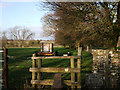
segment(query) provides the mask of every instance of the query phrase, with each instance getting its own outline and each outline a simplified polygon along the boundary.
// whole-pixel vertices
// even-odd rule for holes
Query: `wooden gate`
[[[33,88],[35,88],[36,84],[39,89],[41,85],[53,85],[54,81],[52,78],[52,80],[46,79],[48,80],[42,80],[41,77],[42,73],[41,75],[42,72],[51,73],[71,73],[71,80],[64,80],[64,81],[63,83],[69,86],[71,86],[71,88],[75,88],[76,85],[78,87],[76,88],[81,88],[81,84],[80,79],[81,81],[80,76],[80,69],[81,57],[79,56],[57,56],[41,57],[36,57],[35,54],[33,54],[32,59],[32,68],[29,69],[30,72],[32,72],[32,78],[31,83]],[[47,59],[59,59],[57,58],[62,59],[70,59],[71,64],[71,68],[63,68],[47,67],[42,67],[42,60]],[[74,58],[75,59],[77,59],[77,68],[75,68]],[[77,79],[75,79],[75,73],[77,73]],[[38,64],[36,67],[36,63],[38,62]],[[75,81],[76,80],[78,81]]]

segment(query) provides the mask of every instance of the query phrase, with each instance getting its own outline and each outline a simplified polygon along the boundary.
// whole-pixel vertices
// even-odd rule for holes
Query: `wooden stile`
[[[80,86],[80,82],[75,82],[75,73],[80,74],[80,65],[79,66],[78,64],[80,64],[80,58],[82,56],[52,56],[46,57],[44,56],[40,57],[36,57],[34,53],[32,59],[32,68],[29,69],[30,72],[32,72],[32,78],[31,83],[33,88],[35,88],[35,86],[36,84],[39,89],[41,86],[42,85],[53,85],[54,81],[55,80],[41,80],[41,74],[42,72],[51,73],[71,73],[71,80],[64,80],[64,83],[67,85],[71,86],[71,88],[75,88],[75,86],[79,86],[78,87]],[[63,59],[70,59],[71,64],[71,68],[62,68],[48,67],[42,67],[42,60],[45,59],[58,59],[56,58]],[[78,59],[79,63],[78,62],[77,64],[77,68],[75,68],[74,60],[75,58]],[[36,61],[38,61],[38,67],[36,67]],[[76,78],[80,79],[80,75],[76,75],[79,76]],[[37,77],[36,79],[36,75],[37,73]]]

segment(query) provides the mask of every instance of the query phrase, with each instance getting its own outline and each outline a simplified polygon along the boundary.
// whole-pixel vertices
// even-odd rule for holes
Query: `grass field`
[[[40,49],[38,48],[9,48],[8,51],[9,63],[8,61],[9,73],[9,79],[8,77],[9,83],[9,87],[12,88],[23,88],[24,84],[27,79],[30,84],[31,77],[31,73],[29,72],[29,68],[30,68],[32,64],[32,60],[30,58],[35,51],[40,51]],[[91,73],[92,67],[92,55],[90,53],[83,51],[82,54],[82,60],[81,63],[82,61],[81,69],[82,67],[81,73],[82,83],[84,86],[85,74],[90,73]],[[70,60],[68,59],[64,60],[66,59],[60,59],[54,60],[56,59],[52,59],[50,60],[43,60],[42,62],[44,67],[69,67],[70,65]],[[77,51],[72,49],[66,48],[54,48],[54,51],[58,50],[58,55],[63,55],[63,53],[70,52],[71,54],[71,55],[75,56],[77,55]],[[49,73],[43,73],[43,77],[42,78],[44,79],[49,78],[53,78],[53,75],[55,74]],[[62,78],[66,79],[70,79],[70,74],[62,74]],[[77,61],[76,59],[75,61]]]

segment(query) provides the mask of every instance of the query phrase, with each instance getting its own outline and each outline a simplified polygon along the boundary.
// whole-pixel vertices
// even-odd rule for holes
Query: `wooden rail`
[[[35,84],[46,85],[53,85],[54,80],[50,79],[45,79],[47,80],[31,80],[31,84]],[[73,86],[72,85],[76,86],[80,86],[80,83],[79,82],[75,82],[70,80],[64,80],[64,83],[69,86]]]
[[[76,88],[81,88],[80,79],[80,68],[81,56],[50,56],[44,57],[46,56],[40,57],[36,57],[35,54],[33,54],[32,59],[32,68],[29,69],[30,72],[32,72],[32,78],[31,83],[33,88],[35,88],[36,84],[39,89],[41,85],[53,85],[54,80],[48,80],[50,79],[45,80],[41,80],[41,74],[42,72],[53,73],[71,73],[71,80],[64,80],[64,83],[67,85],[72,87],[70,88],[75,88],[76,85],[78,87]],[[70,59],[71,68],[63,68],[47,67],[42,67],[42,60],[47,59],[59,59],[57,58],[62,59]],[[77,59],[77,68],[75,68],[74,59]],[[77,79],[75,79],[75,73],[77,73]],[[35,64],[38,62],[38,65]],[[76,80],[78,81],[75,81]]]
[[[29,71],[32,72],[44,72],[51,73],[49,72],[54,73],[80,73],[80,68],[56,68],[48,67],[46,68],[30,68]]]
[[[32,59],[59,59],[57,58],[62,59],[69,59],[74,58],[72,59],[77,58],[77,59],[82,57],[78,56],[50,56],[44,57],[46,56],[39,57],[35,57],[37,56],[33,55]]]

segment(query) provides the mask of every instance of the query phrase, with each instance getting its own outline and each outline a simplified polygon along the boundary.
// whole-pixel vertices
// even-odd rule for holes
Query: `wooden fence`
[[[0,60],[1,68],[0,66],[1,76],[0,74],[1,78],[0,77],[1,88],[4,84],[4,88],[8,88],[8,56],[7,58],[8,53],[8,49],[6,48],[3,49],[5,50],[0,50],[1,56],[2,59],[2,54],[3,52],[4,60]],[[3,65],[5,66],[3,68],[2,64]],[[5,64],[3,64],[3,63],[4,63]]]
[[[30,72],[32,72],[32,78],[31,83],[33,88],[35,88],[37,86],[39,89],[41,86],[42,85],[53,85],[54,81],[52,78],[52,80],[48,79],[42,80],[41,78],[42,74],[41,74],[42,72],[51,73],[71,73],[71,80],[64,80],[63,83],[69,86],[71,86],[71,88],[75,88],[76,85],[78,87],[76,88],[81,88],[81,83],[80,72],[81,56],[57,56],[41,57],[36,57],[34,53],[33,55],[32,58],[32,68],[29,69]],[[42,60],[47,59],[59,59],[57,58],[62,59],[70,59],[71,64],[71,68],[63,68],[47,67],[42,67]],[[74,59],[77,59],[77,68],[75,68],[75,63]],[[75,79],[75,73],[77,73],[77,79]],[[38,65],[36,65],[37,63],[38,61]],[[78,81],[75,81],[76,80]]]

